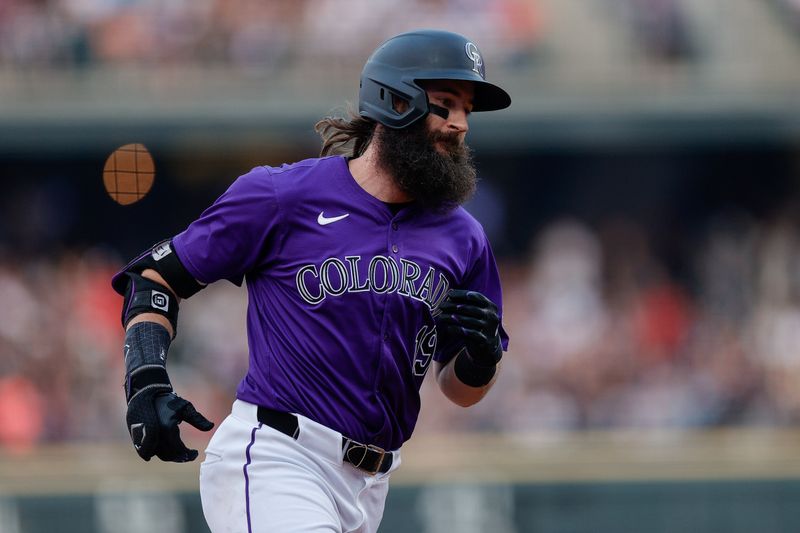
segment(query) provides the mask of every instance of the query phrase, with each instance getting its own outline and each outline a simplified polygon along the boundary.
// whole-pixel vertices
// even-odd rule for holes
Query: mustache
[[[456,132],[444,132],[436,131],[429,134],[429,139],[432,144],[439,143],[444,145],[452,151],[460,149],[464,144],[460,137],[460,134]]]

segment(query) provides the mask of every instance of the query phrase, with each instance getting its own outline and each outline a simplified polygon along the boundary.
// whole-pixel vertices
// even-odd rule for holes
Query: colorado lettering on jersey
[[[345,293],[372,292],[377,294],[396,293],[424,303],[431,309],[435,309],[448,292],[449,282],[445,276],[429,265],[423,276],[423,268],[415,262],[405,259],[396,260],[391,257],[376,255],[370,259],[364,277],[359,267],[361,256],[346,256],[343,260],[333,257],[324,260],[319,267],[315,264],[304,265],[297,271],[296,278],[297,289],[303,300],[313,305],[320,303],[328,296],[339,296]]]

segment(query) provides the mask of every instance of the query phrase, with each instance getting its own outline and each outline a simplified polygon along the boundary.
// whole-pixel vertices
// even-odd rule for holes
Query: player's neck
[[[376,143],[371,143],[360,157],[352,159],[348,162],[349,169],[355,180],[364,190],[381,201],[389,203],[402,203],[414,200],[397,186],[392,176],[378,164]]]

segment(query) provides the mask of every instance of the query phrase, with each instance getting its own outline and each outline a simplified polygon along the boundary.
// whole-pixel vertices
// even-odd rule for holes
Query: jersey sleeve
[[[509,337],[502,323],[503,312],[502,291],[498,268],[488,238],[481,232],[482,241],[477,256],[462,282],[454,288],[477,291],[484,295],[497,305],[500,318],[499,332],[504,352],[508,350]],[[434,359],[442,364],[446,364],[461,350],[462,344],[456,341],[445,341],[438,344]]]
[[[227,279],[240,286],[245,274],[258,267],[275,245],[278,233],[280,212],[272,176],[267,167],[258,167],[240,177],[209,207],[181,233],[175,236],[173,240],[177,255],[190,273],[200,282],[211,283],[221,279]]]

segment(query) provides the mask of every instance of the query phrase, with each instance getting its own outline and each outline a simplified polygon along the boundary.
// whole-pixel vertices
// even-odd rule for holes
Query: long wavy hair
[[[372,141],[376,126],[376,122],[370,119],[362,117],[351,106],[347,106],[346,117],[326,117],[315,124],[315,130],[322,138],[323,144],[319,156],[336,155],[342,155],[348,157],[360,157]]]

